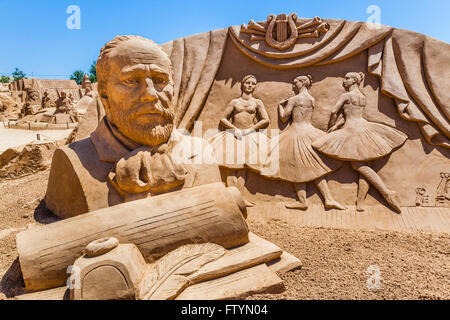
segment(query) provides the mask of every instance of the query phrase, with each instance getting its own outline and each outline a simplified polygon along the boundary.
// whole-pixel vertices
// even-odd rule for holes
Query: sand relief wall
[[[290,125],[281,123],[278,113],[278,104],[287,97],[293,96],[292,81],[296,76],[310,74],[314,80],[309,93],[315,98],[315,107],[312,117],[312,125],[326,133],[331,113],[331,109],[345,91],[341,84],[345,75],[348,71],[363,72],[366,76],[361,90],[369,101],[362,114],[366,120],[396,128],[408,135],[408,139],[403,146],[388,157],[373,161],[372,166],[394,189],[403,190],[399,195],[402,206],[415,206],[416,188],[421,187],[426,189],[431,198],[441,181],[440,173],[448,171],[449,165],[448,161],[449,151],[445,148],[431,146],[424,140],[416,126],[403,120],[396,111],[394,101],[381,93],[379,80],[366,72],[367,52],[363,52],[352,58],[336,65],[332,69],[324,66],[303,68],[299,70],[280,71],[264,67],[241,55],[232,45],[225,50],[223,61],[204,108],[198,119],[202,123],[204,132],[212,128],[217,128],[228,101],[240,95],[240,79],[251,72],[259,81],[255,91],[255,96],[263,101],[270,119],[268,134],[274,129],[287,130]],[[344,162],[341,168],[327,176],[331,191],[337,199],[348,205],[354,204],[356,198],[358,175],[352,170],[349,162]],[[288,182],[263,179],[259,175],[250,173],[246,186],[250,197],[263,198],[270,201],[274,197],[283,199],[296,197]],[[370,190],[367,205],[377,205],[381,199],[376,191]],[[316,191],[312,187],[308,194],[313,203],[321,203]],[[239,65],[239,68],[232,68],[232,65]],[[430,205],[434,199],[430,199]]]

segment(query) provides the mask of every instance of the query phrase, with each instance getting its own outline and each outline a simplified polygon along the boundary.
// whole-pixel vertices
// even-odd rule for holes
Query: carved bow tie
[[[123,198],[128,194],[139,194],[148,192],[152,194],[159,194],[171,191],[184,184],[188,172],[181,162],[174,160],[172,156],[172,147],[164,143],[155,150],[155,148],[143,146],[136,149],[126,155],[116,162],[108,176],[109,180]]]

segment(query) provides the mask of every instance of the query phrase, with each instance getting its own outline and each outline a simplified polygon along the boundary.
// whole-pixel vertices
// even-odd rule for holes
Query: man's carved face
[[[142,145],[156,146],[168,140],[173,128],[174,112],[172,104],[173,90],[173,82],[171,72],[171,63],[167,55],[155,44],[142,40],[134,39],[123,42],[113,49],[108,59],[109,75],[105,82],[104,87],[99,87],[99,89],[108,119],[118,128],[120,132],[130,139]]]

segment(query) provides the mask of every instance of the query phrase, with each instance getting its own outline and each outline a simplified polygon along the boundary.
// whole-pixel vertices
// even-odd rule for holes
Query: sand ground
[[[282,275],[286,289],[284,293],[273,295],[258,295],[250,299],[450,299],[450,235],[426,233],[413,234],[383,231],[360,231],[294,226],[280,220],[260,217],[255,209],[248,217],[248,223],[251,231],[273,242],[283,249],[300,258],[303,264],[301,269]],[[47,211],[42,201],[45,194],[49,169],[17,180],[0,182],[0,295],[10,297],[21,292],[20,270],[18,266],[15,239],[17,232],[32,223],[43,224],[55,221],[55,217]],[[371,276],[367,271],[370,266],[374,266],[380,270],[380,289],[368,290],[367,281]]]

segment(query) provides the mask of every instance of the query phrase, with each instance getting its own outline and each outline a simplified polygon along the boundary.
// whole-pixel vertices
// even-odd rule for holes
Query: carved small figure
[[[54,102],[53,102],[49,96],[49,94],[47,90],[46,90],[42,99],[41,106],[42,110],[43,109],[51,108],[56,106]]]
[[[61,90],[60,97],[56,102],[56,109],[55,114],[62,113],[69,115],[73,122],[78,122],[79,120],[79,115],[73,104],[73,101],[67,96],[66,92],[62,91]]]
[[[33,115],[37,112],[40,107],[39,102],[40,95],[38,91],[34,90],[28,90],[27,93],[26,98],[26,102],[24,105],[23,112],[25,115]]]
[[[73,107],[72,102],[73,101],[68,98],[66,93],[65,91],[61,91],[60,96],[56,102],[56,107],[57,109],[55,113],[69,113],[72,109]]]
[[[269,118],[262,101],[252,96],[257,84],[256,76],[248,75],[242,79],[241,89],[242,93],[240,97],[231,101],[225,109],[225,115],[219,123],[226,129],[211,139],[211,144],[215,150],[216,157],[219,165],[228,169],[227,176],[227,186],[236,186],[242,192],[244,188],[245,182],[247,176],[245,166],[247,165],[264,163],[267,159],[267,153],[268,137],[257,130],[267,128],[269,124]],[[253,206],[252,202],[246,201],[247,206]],[[236,149],[236,160],[234,157]]]
[[[74,102],[74,98],[72,93],[69,93],[68,98],[68,99],[72,101],[72,105]]]
[[[425,195],[426,191],[426,189],[424,188],[417,188],[416,191],[417,197],[416,195],[415,205],[419,207],[419,206],[423,206],[428,203],[428,195]]]
[[[33,104],[37,103],[39,99],[40,96],[38,91],[34,90],[30,90],[28,93],[27,97],[29,102]]]
[[[299,76],[294,79],[293,85],[293,89],[296,95],[288,99],[281,101],[278,108],[279,115],[282,122],[287,122],[292,118],[291,126],[279,136],[278,146],[272,146],[272,150],[279,152],[279,168],[276,174],[268,177],[292,182],[298,197],[298,201],[285,206],[292,209],[306,210],[308,207],[306,203],[306,182],[313,181],[317,188],[323,196],[325,201],[325,208],[345,210],[345,207],[333,199],[324,176],[340,167],[341,162],[324,156],[316,151],[311,146],[312,142],[326,135],[326,133],[314,127],[311,123],[312,116],[315,105],[315,99],[309,94],[308,89],[312,84],[312,78],[309,74],[308,76]],[[269,158],[273,161],[271,154]],[[260,172],[264,175],[263,171]]]
[[[440,174],[441,178],[441,182],[438,186],[436,193],[436,206],[443,206],[450,205],[450,173],[444,173],[444,172]]]
[[[369,189],[369,183],[373,185],[381,194],[387,202],[396,212],[401,213],[401,209],[398,201],[396,192],[387,188],[385,184],[376,172],[370,167],[368,162],[373,160],[382,158],[391,153],[394,149],[403,145],[408,137],[402,132],[386,125],[367,121],[363,117],[363,111],[367,104],[365,95],[360,90],[360,86],[366,76],[362,73],[350,72],[345,77],[343,81],[343,85],[347,92],[341,95],[337,103],[332,110],[332,121],[336,123],[328,130],[328,134],[313,143],[313,147],[323,153],[336,159],[351,161],[352,167],[360,174],[357,201],[357,211],[363,211],[363,203]],[[338,118],[337,116],[339,111],[343,116]]]
[[[97,93],[91,89],[93,88],[91,87],[86,87],[85,96],[91,97],[93,99],[97,97]]]

